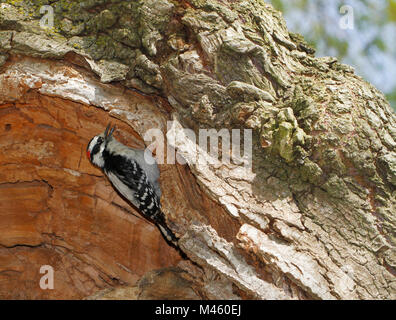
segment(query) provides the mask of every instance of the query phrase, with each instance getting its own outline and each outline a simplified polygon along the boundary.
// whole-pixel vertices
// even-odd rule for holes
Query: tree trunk
[[[39,3],[4,1],[0,6],[0,197],[0,298],[60,298],[107,297],[101,290],[122,287],[122,294],[110,294],[110,298],[161,298],[161,292],[166,296],[212,299],[396,299],[396,195],[396,119],[382,93],[356,75],[351,68],[330,57],[316,58],[300,35],[289,33],[279,12],[261,1],[190,1],[146,0],[137,2],[94,0],[90,1],[52,1],[54,26],[50,29],[51,10],[46,7],[47,19],[43,21]],[[166,137],[167,162],[160,164],[162,193],[161,202],[169,226],[179,238],[179,247],[187,255],[186,260],[164,241],[157,229],[116,193],[100,171],[92,166],[84,155],[88,141],[111,121],[117,125],[116,138],[127,145],[142,148],[152,142],[148,137],[149,129],[160,129]],[[199,137],[200,129],[252,129],[252,157],[241,163],[226,163],[206,153],[182,128],[190,128]],[[52,266],[55,272],[54,290],[42,290],[39,285],[42,265]],[[187,164],[170,164],[172,149]],[[241,147],[249,150],[249,139]],[[200,157],[213,162],[196,162]],[[156,152],[160,154],[159,139]]]

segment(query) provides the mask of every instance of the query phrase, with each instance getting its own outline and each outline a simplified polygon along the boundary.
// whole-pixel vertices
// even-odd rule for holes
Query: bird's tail
[[[150,218],[154,221],[157,226],[162,234],[169,244],[171,244],[177,248],[178,248],[178,240],[179,240],[166,224],[165,216],[161,209],[158,209]]]
[[[167,242],[177,250],[183,259],[188,259],[187,255],[182,251],[178,244],[179,238],[176,237],[174,233],[170,230],[165,221],[165,217],[162,211],[161,212],[161,217],[159,222],[157,219],[157,225],[162,234]]]
[[[158,224],[158,226],[162,234],[168,242],[172,243],[174,246],[178,247],[178,239],[171,230],[167,227],[165,223],[163,224]]]

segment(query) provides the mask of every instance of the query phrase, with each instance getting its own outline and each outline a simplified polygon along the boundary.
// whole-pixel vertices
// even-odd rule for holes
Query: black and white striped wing
[[[120,193],[130,201],[146,216],[151,219],[155,220],[155,216],[160,208],[160,202],[154,190],[153,185],[149,182],[146,174],[135,160],[120,156],[109,155],[109,157],[105,157],[105,172],[113,184]]]

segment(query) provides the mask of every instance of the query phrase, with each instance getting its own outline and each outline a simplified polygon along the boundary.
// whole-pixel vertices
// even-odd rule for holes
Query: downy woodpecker
[[[155,223],[165,238],[170,242],[177,246],[177,239],[171,230],[167,227],[164,215],[161,210],[160,201],[161,192],[158,180],[159,176],[159,170],[155,159],[148,153],[143,150],[134,149],[126,146],[116,140],[113,136],[115,126],[110,129],[110,123],[103,133],[92,138],[87,147],[87,155],[91,163],[102,169],[116,190],[139,210],[144,216]]]

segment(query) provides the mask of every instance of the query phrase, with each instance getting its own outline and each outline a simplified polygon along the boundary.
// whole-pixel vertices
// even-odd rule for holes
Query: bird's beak
[[[109,123],[106,128],[104,134],[104,136],[106,141],[111,137],[113,133],[116,128],[115,124],[112,128],[112,126],[111,123]]]
[[[91,156],[89,155],[91,155],[89,150],[87,150],[87,156],[89,160],[91,160]]]
[[[111,127],[111,123],[108,123],[108,124],[105,130],[104,135],[105,139],[107,139],[110,127]]]

